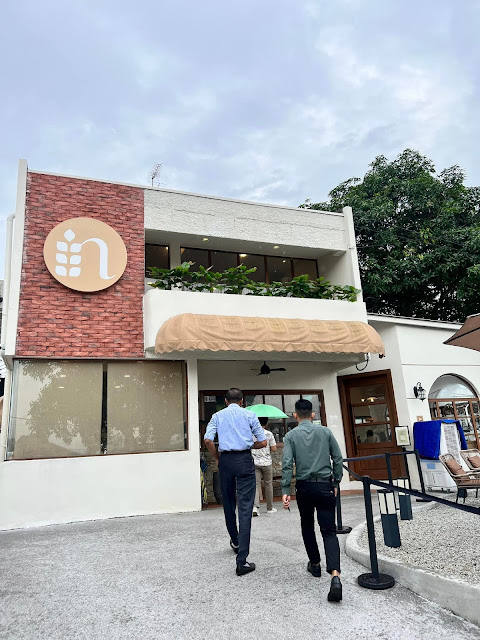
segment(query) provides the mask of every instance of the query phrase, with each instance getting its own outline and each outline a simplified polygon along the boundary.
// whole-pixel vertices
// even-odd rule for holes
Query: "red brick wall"
[[[100,182],[41,174],[29,173],[27,183],[26,217],[16,355],[38,357],[144,357],[143,319],[144,267],[144,197],[142,189]],[[113,227],[121,236],[127,248],[127,266],[120,280],[107,289],[93,293],[85,293],[72,290],[57,282],[47,270],[43,257],[43,247],[46,236],[59,223],[73,217],[89,217],[99,219]]]

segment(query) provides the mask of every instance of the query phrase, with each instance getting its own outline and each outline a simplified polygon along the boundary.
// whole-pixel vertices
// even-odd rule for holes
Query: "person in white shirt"
[[[265,428],[268,424],[268,418],[259,417],[259,421],[264,430],[267,441],[267,446],[261,449],[252,449],[252,454],[255,466],[256,486],[256,491],[253,512],[254,517],[259,515],[260,503],[260,490],[262,478],[264,482],[265,494],[267,505],[267,514],[271,514],[277,511],[273,506],[273,466],[271,452],[275,452],[277,449],[275,438],[271,432]]]

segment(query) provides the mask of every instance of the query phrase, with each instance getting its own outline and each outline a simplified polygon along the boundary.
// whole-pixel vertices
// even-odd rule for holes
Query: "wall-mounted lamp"
[[[413,389],[414,394],[416,398],[420,399],[421,401],[425,400],[426,396],[426,392],[424,388],[422,387],[421,382],[418,382],[416,386]]]

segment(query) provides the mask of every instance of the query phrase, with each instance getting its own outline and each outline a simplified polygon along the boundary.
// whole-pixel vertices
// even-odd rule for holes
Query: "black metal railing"
[[[380,573],[379,569],[374,524],[371,489],[372,485],[381,489],[414,496],[420,501],[431,502],[436,502],[445,506],[477,515],[480,515],[480,508],[452,502],[443,498],[426,493],[418,451],[407,451],[372,455],[355,458],[345,458],[343,462],[355,462],[361,460],[385,458],[389,482],[372,479],[368,476],[359,474],[344,464],[344,469],[355,478],[363,483],[363,487],[371,572],[359,575],[357,580],[360,586],[371,589],[380,590],[392,587],[395,583],[394,577]],[[421,492],[411,488],[410,476],[408,472],[408,465],[405,458],[405,464],[410,488],[394,485],[390,457],[396,455],[404,455],[415,454],[420,478]],[[341,514],[340,491],[337,492],[337,525],[343,526]]]

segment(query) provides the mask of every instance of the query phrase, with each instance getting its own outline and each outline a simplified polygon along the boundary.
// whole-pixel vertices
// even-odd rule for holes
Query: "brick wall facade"
[[[100,358],[123,357],[144,358],[143,319],[144,265],[144,192],[138,188],[93,181],[34,173],[28,173],[26,214],[16,354],[20,356],[43,357],[91,357]],[[121,236],[126,246],[128,258],[126,269],[120,280],[107,289],[93,293],[78,292],[64,286],[54,279],[48,271],[43,258],[43,245],[48,234],[59,222],[76,217],[87,217],[99,219],[113,227]]]

